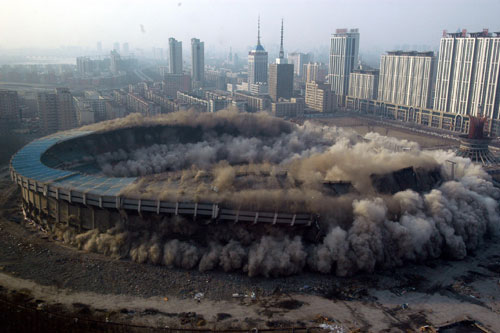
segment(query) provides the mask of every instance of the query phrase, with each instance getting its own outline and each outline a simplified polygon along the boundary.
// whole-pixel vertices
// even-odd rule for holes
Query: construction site
[[[69,323],[67,318],[79,318],[81,332],[105,327],[108,331],[181,330],[290,330],[348,332],[405,332],[409,331],[448,332],[499,332],[500,293],[498,244],[500,191],[496,186],[497,157],[487,148],[490,141],[477,127],[464,137],[446,137],[353,117],[292,123],[265,115],[223,111],[212,114],[187,111],[148,119],[137,115],[59,133],[35,140],[17,152],[3,171],[2,185],[6,194],[2,204],[0,267],[3,307],[10,302],[22,306],[31,319],[23,325],[43,325],[52,317],[63,327],[78,330],[78,322]]]

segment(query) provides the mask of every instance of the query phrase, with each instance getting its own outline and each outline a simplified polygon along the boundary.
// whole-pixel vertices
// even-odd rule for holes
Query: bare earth
[[[500,241],[493,238],[477,252],[460,261],[435,260],[425,263],[413,264],[394,270],[343,278],[306,272],[302,275],[275,279],[251,278],[239,273],[210,272],[204,273],[111,259],[101,255],[79,251],[51,239],[32,226],[25,224],[19,210],[19,194],[4,168],[0,176],[0,299],[15,300],[17,295],[23,295],[23,302],[42,309],[54,308],[77,317],[85,315],[106,322],[116,322],[161,327],[204,328],[208,329],[245,328],[315,327],[327,323],[346,332],[358,329],[362,332],[400,332],[415,331],[424,325],[438,326],[467,318],[478,321],[493,332],[500,332]],[[457,144],[438,137],[423,137],[409,131],[393,128],[385,128],[350,119],[335,118],[326,122],[353,128],[361,134],[370,130],[386,135],[418,141],[424,148]],[[198,302],[193,297],[198,293],[204,294]],[[238,298],[232,297],[235,292],[242,295]]]

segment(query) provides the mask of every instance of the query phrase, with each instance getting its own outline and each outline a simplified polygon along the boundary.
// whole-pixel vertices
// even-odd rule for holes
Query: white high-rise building
[[[397,51],[393,51],[381,56],[378,90],[378,99],[384,101],[397,104],[426,108],[431,107],[432,88],[435,59],[433,52],[419,52],[413,51],[409,52]]]
[[[329,81],[332,91],[337,95],[343,96],[347,95],[349,86],[349,76],[351,72],[356,66],[358,61],[359,41],[359,37],[360,37],[358,29],[337,29],[335,34],[331,36],[330,54],[329,73]]]
[[[490,34],[486,28],[483,32],[475,33],[468,33],[464,30],[460,33],[445,33],[441,39],[435,89],[434,104],[434,109],[443,111],[476,116],[480,114],[490,119],[500,119],[499,109],[500,105],[499,77],[500,67],[500,33]]]
[[[258,37],[257,44],[254,50],[250,51],[248,55],[248,83],[250,84],[267,83],[268,79],[268,54],[263,47],[260,42],[260,19],[259,17],[258,26]]]
[[[174,38],[169,38],[169,65],[170,73],[173,74],[182,74],[183,70],[182,55],[182,42],[178,41]]]
[[[199,39],[193,38],[191,40],[192,62],[191,70],[191,74],[193,85],[203,86],[204,78],[204,42],[201,42]]]
[[[377,99],[378,88],[379,72],[378,70],[353,70],[350,75],[349,82],[349,91],[348,95],[355,98],[362,99],[373,100]]]

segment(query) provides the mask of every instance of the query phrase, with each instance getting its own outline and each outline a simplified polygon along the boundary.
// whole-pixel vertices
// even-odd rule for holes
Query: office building
[[[73,97],[68,88],[56,88],[54,92],[49,92],[39,93],[37,97],[40,120],[41,128],[46,135],[54,132],[75,128],[77,124],[77,119],[75,109],[73,103]]]
[[[182,53],[182,42],[178,41],[174,38],[169,38],[169,65],[170,73],[173,74],[182,74],[183,72]]]
[[[312,82],[306,83],[305,105],[309,108],[320,112],[329,113],[334,112],[337,105],[336,97],[334,93],[330,90],[330,86],[327,84]]]
[[[303,75],[303,65],[308,63],[313,60],[311,59],[311,55],[298,52],[295,52],[287,54],[288,62],[294,66],[294,74],[298,77],[302,77]]]
[[[268,54],[265,50],[261,44],[260,39],[260,17],[258,23],[258,33],[257,44],[254,50],[250,51],[248,55],[248,84],[263,83],[267,83],[268,79]]]
[[[325,64],[321,63],[308,63],[303,65],[302,76],[302,81],[305,82],[325,82],[328,74],[328,68]]]
[[[178,91],[187,92],[191,91],[191,76],[184,74],[173,74],[167,73],[164,77],[164,91],[165,95],[169,98],[176,98]]]
[[[379,70],[365,70],[357,69],[359,70],[354,70],[350,73],[349,82],[349,89],[348,96],[360,99],[377,99],[378,90]]]
[[[499,77],[500,65],[500,33],[490,34],[486,28],[483,32],[471,33],[464,31],[460,33],[445,33],[441,39],[436,79],[433,109],[465,115],[472,115],[476,116],[480,114],[494,120],[500,119],[499,109],[500,105]]]
[[[288,99],[292,97],[293,92],[294,64],[288,64],[286,58],[284,58],[283,41],[283,21],[282,19],[281,32],[281,37],[279,57],[276,59],[276,63],[269,65],[269,94],[272,100],[276,102],[281,98]]]
[[[199,39],[193,38],[191,40],[192,63],[191,70],[191,75],[193,87],[200,88],[198,87],[203,87],[204,79],[204,42],[201,42]]]
[[[358,29],[337,29],[335,34],[331,35],[330,53],[329,72],[328,79],[331,86],[331,89],[336,95],[341,96],[347,95],[349,86],[349,75],[356,66],[358,61],[359,39],[360,35],[359,34]]]
[[[430,107],[432,94],[434,66],[435,60],[433,52],[420,52],[412,51],[408,52],[398,51],[393,51],[381,56],[378,90],[378,99],[386,102],[424,108]]]
[[[305,102],[304,98],[292,98],[289,100],[281,100],[277,102],[271,102],[271,113],[276,117],[288,118],[292,118],[303,115],[305,107]]]
[[[18,95],[16,91],[2,89],[0,92],[0,130],[4,130],[8,129],[16,124],[20,122],[21,118]]]

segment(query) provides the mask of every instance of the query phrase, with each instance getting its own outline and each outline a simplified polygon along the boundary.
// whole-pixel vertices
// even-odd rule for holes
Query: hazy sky
[[[129,42],[132,48],[166,47],[168,38],[172,36],[182,41],[187,46],[191,37],[196,37],[206,42],[206,48],[211,49],[215,48],[243,50],[256,42],[257,15],[261,16],[262,43],[264,47],[279,43],[280,18],[285,20],[285,51],[305,51],[328,45],[330,35],[337,28],[359,28],[361,36],[361,50],[391,49],[398,45],[422,45],[437,46],[443,29],[454,32],[459,28],[466,28],[470,31],[478,31],[488,27],[492,31],[500,31],[500,0],[305,0],[154,0],[0,0],[0,47],[7,48],[34,47],[58,47],[64,45],[76,45],[95,48],[96,41],[102,40],[104,49],[110,49],[113,42]],[[141,31],[140,24],[144,26],[145,32]]]

